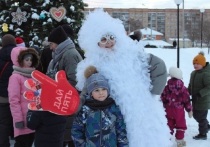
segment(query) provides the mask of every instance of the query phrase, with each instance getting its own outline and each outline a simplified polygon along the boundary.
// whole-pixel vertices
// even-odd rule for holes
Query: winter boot
[[[182,139],[180,140],[176,140],[177,144],[177,147],[182,147],[186,146],[186,142]]]
[[[205,134],[199,134],[195,136],[194,135],[193,139],[198,140],[206,140],[207,139],[207,135]]]

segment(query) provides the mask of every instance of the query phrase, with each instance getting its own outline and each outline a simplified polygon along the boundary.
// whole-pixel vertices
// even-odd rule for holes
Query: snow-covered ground
[[[198,53],[198,52],[202,50],[199,48],[186,48],[182,49],[181,47],[180,52],[180,69],[182,70],[183,74],[183,80],[185,84],[185,86],[188,86],[189,81],[190,77],[190,73],[192,72],[193,68],[192,60]],[[210,147],[210,132],[206,135],[208,135],[208,139],[206,140],[196,140],[192,139],[192,137],[198,134],[198,125],[196,121],[192,118],[188,118],[188,116],[186,112],[186,116],[187,126],[188,128],[185,134],[185,138],[187,145],[187,147]],[[146,52],[151,53],[158,56],[164,60],[168,70],[170,67],[171,66],[177,66],[177,49],[154,49],[146,48],[145,50]],[[203,48],[202,51],[204,51],[207,62],[209,62],[210,60],[210,54],[208,54],[208,50],[207,48]],[[173,147],[175,147],[175,139],[173,136],[173,140],[174,144]],[[208,115],[208,119],[210,122],[210,112]]]
[[[180,67],[183,73],[183,80],[185,84],[185,86],[188,86],[190,75],[190,74],[193,69],[192,61],[193,59],[198,53],[198,52],[202,50],[200,48],[188,48],[182,49],[181,47],[180,52]],[[196,121],[193,118],[189,119],[187,113],[186,114],[187,126],[188,128],[185,134],[185,138],[187,145],[187,147],[209,147],[210,145],[210,131],[208,134],[208,139],[206,140],[193,140],[192,138],[193,136],[198,134],[198,125]],[[151,48],[146,48],[145,51],[149,53],[151,53],[161,58],[165,61],[167,68],[168,70],[170,66],[176,66],[177,64],[177,49],[163,49],[157,48],[149,49]],[[210,61],[210,54],[208,54],[208,52],[207,48],[203,48],[202,51],[203,49],[207,61]],[[176,138],[172,137],[173,145],[172,147],[176,147],[175,139]],[[208,119],[210,122],[210,114],[208,114]],[[162,104],[160,104],[160,107],[162,107]],[[13,143],[15,142],[13,141],[12,141]]]

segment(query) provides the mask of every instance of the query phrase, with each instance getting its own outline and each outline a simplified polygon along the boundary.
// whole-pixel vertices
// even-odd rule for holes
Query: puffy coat
[[[172,78],[168,80],[167,84],[164,89],[162,94],[161,95],[161,99],[163,103],[164,108],[166,108],[166,112],[167,112],[167,108],[184,109],[188,112],[189,112],[193,109],[192,108],[190,101],[190,96],[188,90],[184,85],[184,84],[181,80],[174,78]]]
[[[191,73],[190,80],[188,88],[189,91],[192,96],[192,100],[193,108],[196,110],[206,110],[210,109],[210,67],[209,63],[206,63],[206,65],[203,69],[199,70],[195,70]]]
[[[118,106],[114,103],[108,106],[107,108],[103,109],[92,109],[88,106],[85,104],[81,110],[78,114],[73,123],[72,130],[72,136],[74,143],[76,147],[127,147],[128,145],[126,126],[124,122],[123,116]]]
[[[12,50],[11,54],[11,58],[15,67],[12,68],[17,67],[21,70],[18,73],[13,72],[9,79],[9,83],[8,87],[9,97],[10,108],[12,113],[13,119],[14,133],[14,137],[16,137],[20,135],[29,134],[35,132],[28,128],[27,129],[26,118],[26,117],[28,109],[28,105],[29,101],[28,101],[23,97],[23,93],[27,90],[25,86],[24,87],[24,83],[28,78],[32,78],[30,76],[30,73],[27,73],[29,76],[25,76],[23,71],[26,70],[32,72],[35,68],[21,68],[19,62],[18,63],[18,58],[20,59],[24,58],[19,56],[20,54],[23,56],[25,55],[22,53],[29,53],[27,48],[22,47],[16,47]],[[32,63],[35,65],[39,64],[38,63],[38,57],[32,49],[32,52],[29,52],[33,55],[33,59],[34,61],[36,57],[36,63]],[[24,128],[17,128],[16,125],[18,122],[24,123]]]

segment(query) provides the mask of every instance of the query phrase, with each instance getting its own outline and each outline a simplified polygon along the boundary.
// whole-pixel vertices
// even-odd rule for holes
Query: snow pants
[[[199,130],[198,128],[200,134],[204,134],[208,133],[208,125],[209,123],[207,119],[208,111],[209,110],[193,110],[193,115],[194,119],[198,122],[198,126]]]
[[[186,129],[187,129],[185,117],[185,113],[184,108],[173,108],[168,107],[165,111],[166,111],[166,115],[167,121],[169,123],[167,123],[169,127],[171,132],[170,132],[173,136],[174,132],[175,132],[175,138],[178,140],[184,139],[184,134]],[[175,131],[173,130],[176,130],[176,133]]]

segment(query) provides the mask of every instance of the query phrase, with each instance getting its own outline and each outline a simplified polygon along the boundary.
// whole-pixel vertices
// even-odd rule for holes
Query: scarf
[[[86,105],[92,109],[95,110],[101,110],[105,109],[109,107],[113,104],[115,104],[115,101],[111,98],[107,98],[103,101],[99,101],[94,99],[87,99],[85,103],[85,105]]]
[[[13,71],[14,69],[13,73],[16,73],[24,76],[27,77],[31,78],[31,73],[36,69],[34,68],[23,68],[13,65]]]
[[[75,48],[75,46],[73,42],[73,41],[69,38],[67,39],[63,42],[58,45],[52,55],[53,57],[53,58],[50,62],[48,66],[48,69],[46,74],[53,79],[54,79],[55,75],[58,70],[58,65],[61,58],[64,52],[70,49]]]

